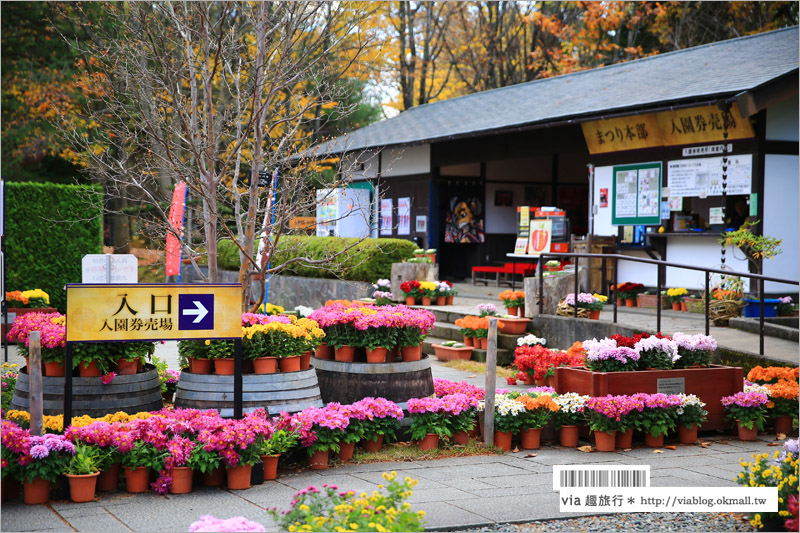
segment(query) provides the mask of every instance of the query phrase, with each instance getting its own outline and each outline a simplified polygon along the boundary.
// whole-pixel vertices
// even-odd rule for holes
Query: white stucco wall
[[[376,151],[372,150],[365,150],[365,151],[345,155],[342,159],[342,172],[349,178],[355,181],[370,179],[377,177],[378,171],[378,156]]]
[[[516,233],[516,206],[521,205],[524,200],[525,188],[525,184],[494,183],[489,182],[486,185],[485,211],[486,213],[485,224],[486,222],[485,231],[488,234],[505,234]],[[511,206],[494,206],[495,192],[499,190],[504,191],[509,191],[513,193],[513,200]]]
[[[597,211],[594,217],[594,234],[601,236],[613,236],[617,235],[617,228],[611,224],[612,216],[612,201],[611,196],[613,193],[612,181],[613,171],[613,166],[595,167],[594,188],[593,197],[594,205],[597,206]],[[608,188],[608,207],[600,208],[600,188]]]
[[[430,145],[426,144],[422,145],[399,148],[388,148],[383,150],[382,157],[382,173],[383,177],[423,174],[430,172]]]
[[[798,215],[798,200],[800,196],[800,174],[798,170],[799,161],[797,155],[775,155],[767,154],[765,158],[764,227],[764,234],[781,239],[783,253],[771,259],[764,261],[764,274],[786,279],[797,279],[800,274],[800,242],[798,238],[798,231],[800,227],[800,219]],[[765,282],[765,292],[787,291],[785,293],[797,295],[798,287],[770,282]]]

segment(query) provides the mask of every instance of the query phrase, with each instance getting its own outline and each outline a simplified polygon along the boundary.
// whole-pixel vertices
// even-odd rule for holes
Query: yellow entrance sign
[[[237,284],[205,284],[199,285],[169,284],[67,284],[67,307],[66,340],[70,342],[241,338],[241,286]]]

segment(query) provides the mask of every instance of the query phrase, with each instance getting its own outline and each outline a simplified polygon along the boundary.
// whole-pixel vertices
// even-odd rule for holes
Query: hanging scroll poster
[[[613,168],[612,225],[655,225],[660,223],[660,199],[662,176],[662,167],[660,162],[618,166]]]

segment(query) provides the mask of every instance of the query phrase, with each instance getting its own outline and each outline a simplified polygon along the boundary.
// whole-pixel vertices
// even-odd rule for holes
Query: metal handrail
[[[573,306],[575,319],[578,317],[577,297],[578,293],[578,267],[580,258],[602,259],[603,287],[608,283],[606,276],[606,261],[611,258],[614,262],[614,290],[608,297],[613,299],[614,310],[613,315],[613,323],[617,323],[617,308],[616,289],[618,285],[618,262],[621,260],[656,265],[657,269],[657,331],[661,331],[661,316],[662,292],[666,267],[686,269],[704,272],[705,280],[705,334],[708,335],[710,330],[710,295],[709,286],[711,273],[743,277],[757,280],[759,287],[760,316],[759,321],[759,354],[764,356],[764,340],[765,332],[764,309],[764,281],[771,281],[791,285],[800,285],[800,281],[784,279],[747,272],[747,273],[675,263],[665,261],[614,254],[576,253],[552,253],[541,254],[538,259],[537,272],[539,279],[539,313],[543,314],[543,285],[544,281],[543,266],[547,258],[574,258],[575,269],[574,292],[576,302]]]

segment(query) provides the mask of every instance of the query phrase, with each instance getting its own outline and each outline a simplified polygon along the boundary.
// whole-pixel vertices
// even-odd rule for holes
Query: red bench
[[[506,263],[502,266],[480,266],[472,267],[472,284],[474,285],[478,282],[483,282],[486,286],[491,279],[488,277],[478,277],[477,274],[480,273],[495,274],[495,286],[499,287],[501,283],[511,285],[512,283],[509,276],[517,275],[528,276],[535,274],[536,263]],[[501,273],[503,277],[501,280]]]

